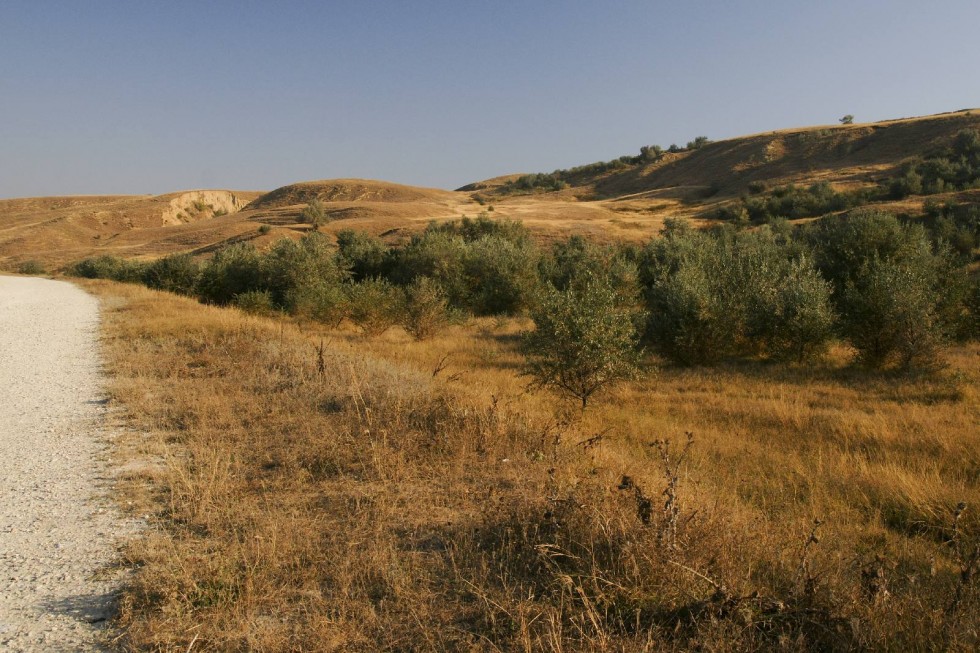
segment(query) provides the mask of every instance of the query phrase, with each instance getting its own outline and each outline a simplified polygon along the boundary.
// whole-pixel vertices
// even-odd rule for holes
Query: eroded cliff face
[[[161,219],[161,226],[177,225],[237,212],[247,204],[249,200],[238,196],[234,192],[219,190],[199,190],[185,192],[173,195],[162,212]]]

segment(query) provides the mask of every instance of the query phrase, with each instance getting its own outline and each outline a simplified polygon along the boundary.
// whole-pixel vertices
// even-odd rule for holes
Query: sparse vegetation
[[[35,260],[28,260],[20,263],[16,269],[17,273],[27,275],[41,275],[46,274],[46,269],[43,264]]]
[[[779,218],[794,219],[819,216],[866,204],[876,196],[870,191],[856,191],[848,193],[838,192],[827,182],[819,182],[806,187],[799,187],[792,184],[775,188],[767,192],[760,186],[755,186],[752,195],[741,197],[738,203],[720,208],[717,213],[718,219],[732,222],[737,225],[756,224],[763,224]]]
[[[120,644],[132,649],[406,650],[703,650],[969,650],[977,644],[977,488],[968,480],[978,437],[970,398],[977,385],[976,346],[955,350],[950,376],[884,378],[842,372],[835,361],[818,370],[727,364],[707,371],[665,368],[571,418],[555,414],[548,395],[524,393],[513,334],[520,325],[482,322],[419,343],[402,334],[373,340],[243,315],[131,287],[101,288],[124,298],[107,304],[105,346],[115,380],[111,394],[135,421],[131,445],[165,458],[169,465],[131,473],[121,480],[127,497],[157,524],[126,549],[137,570],[120,603]],[[483,355],[491,344],[502,352],[496,360]]]
[[[326,211],[323,202],[317,198],[313,198],[306,206],[301,213],[300,220],[305,223],[311,225],[315,232],[324,222],[326,218]]]

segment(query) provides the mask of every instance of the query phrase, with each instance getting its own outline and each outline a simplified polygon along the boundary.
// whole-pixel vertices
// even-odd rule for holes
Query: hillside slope
[[[608,199],[660,194],[698,199],[707,188],[720,197],[748,192],[751,182],[764,182],[770,185],[824,181],[843,186],[859,186],[872,183],[896,171],[906,160],[927,155],[950,145],[957,134],[964,129],[980,129],[980,110],[965,110],[946,114],[862,124],[823,126],[782,130],[711,142],[699,148],[672,153],[664,152],[661,158],[648,163],[626,164],[612,170],[591,171],[592,165],[562,171],[570,189],[560,193],[582,199]],[[480,191],[497,196],[505,196],[512,192],[508,187],[518,176],[509,175],[464,186],[462,190]]]
[[[578,232],[600,240],[645,240],[655,235],[668,217],[684,217],[709,224],[748,195],[769,193],[788,184],[804,186],[824,181],[832,192],[854,193],[862,189],[879,189],[870,200],[891,211],[913,213],[920,211],[927,197],[916,194],[894,200],[879,191],[911,161],[931,156],[949,147],[963,130],[980,130],[980,110],[966,110],[945,114],[864,124],[823,126],[775,131],[708,143],[700,147],[644,157],[632,156],[538,176],[561,190],[521,187],[522,174],[503,175],[451,191],[360,179],[333,179],[290,184],[267,193],[217,190],[200,190],[156,196],[95,196],[0,200],[0,268],[15,269],[22,261],[35,260],[52,267],[100,253],[132,257],[155,257],[182,250],[204,255],[230,243],[248,239],[261,246],[285,236],[297,238],[311,228],[300,220],[304,207],[315,198],[324,203],[327,234],[350,228],[376,233],[391,241],[401,241],[433,220],[445,220],[485,212],[494,217],[519,219],[545,241]],[[963,188],[930,194],[933,201],[976,201],[975,192]]]
[[[212,241],[222,230],[213,228],[222,220],[226,223],[235,222],[233,216],[260,193],[246,191],[197,190],[154,196],[85,196],[0,200],[0,262],[14,263],[31,259],[56,264],[102,251],[119,255],[136,255],[155,254],[157,249],[169,251],[168,243],[175,234],[186,234],[191,237],[171,243],[176,248]]]

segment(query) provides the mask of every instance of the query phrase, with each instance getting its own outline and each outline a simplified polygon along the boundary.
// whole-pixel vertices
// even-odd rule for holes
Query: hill
[[[236,214],[259,193],[246,191],[197,190],[154,196],[81,196],[0,200],[0,262],[15,263],[28,259],[57,264],[101,252],[124,256],[154,255],[175,250],[190,249],[223,236],[228,226],[237,223]]]
[[[795,210],[788,217],[805,219],[858,204],[875,203],[899,213],[918,213],[926,200],[977,202],[967,183],[920,190],[894,195],[888,186],[914,168],[913,162],[944,155],[964,131],[980,129],[980,110],[965,111],[864,124],[820,126],[774,131],[662,151],[648,146],[640,154],[538,175],[509,174],[470,184],[451,192],[362,179],[333,179],[290,184],[266,193],[252,191],[196,190],[157,196],[91,196],[0,200],[0,267],[12,268],[29,259],[53,266],[101,253],[132,257],[155,257],[180,250],[204,255],[228,243],[251,239],[260,245],[284,236],[297,237],[310,228],[299,219],[304,206],[315,198],[323,202],[328,222],[322,229],[330,234],[346,228],[361,229],[397,242],[430,222],[487,212],[493,217],[520,219],[543,240],[580,232],[600,240],[644,240],[658,233],[666,217],[685,217],[705,223],[740,215],[746,197],[767,210],[782,212],[788,204],[810,202],[808,210]],[[791,184],[805,188],[817,183],[822,197],[775,197]]]

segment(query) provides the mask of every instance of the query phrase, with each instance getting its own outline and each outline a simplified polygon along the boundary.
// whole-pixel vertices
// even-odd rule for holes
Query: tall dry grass
[[[519,376],[515,321],[477,320],[421,343],[394,329],[378,337],[254,317],[139,288],[92,284],[106,298],[105,339],[114,397],[136,428],[128,447],[149,463],[130,472],[125,487],[136,508],[151,515],[152,529],[128,550],[137,570],[117,618],[122,647],[133,650],[523,651],[788,650],[973,650],[978,644],[976,517],[980,507],[979,348],[955,349],[948,370],[928,377],[881,377],[831,363],[819,369],[739,363],[708,370],[656,369],[582,414],[547,395],[528,395]],[[968,506],[952,528],[958,503]]]

